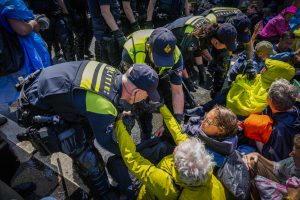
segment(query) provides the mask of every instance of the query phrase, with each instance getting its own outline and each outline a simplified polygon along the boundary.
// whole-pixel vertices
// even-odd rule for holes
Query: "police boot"
[[[199,71],[199,86],[205,86],[206,82],[207,82],[206,71],[206,67],[203,65],[198,65],[197,67]]]
[[[61,45],[65,59],[67,60],[65,61],[75,61],[75,56],[74,45],[74,41],[73,37],[68,37],[63,41],[61,41]]]
[[[74,42],[75,52],[77,60],[77,61],[82,60],[84,60],[84,33],[80,32],[81,33],[75,33],[75,38]]]
[[[84,44],[85,44],[84,47],[84,53],[86,57],[87,55],[88,59],[90,59],[94,57],[92,53],[89,49],[91,45],[93,37],[93,32],[91,31],[89,31],[85,33],[85,37],[84,41],[85,39]]]
[[[76,165],[80,176],[91,191],[92,195],[93,195],[94,199],[113,199],[109,197],[114,195],[110,193],[108,178],[106,174],[104,163],[101,156],[90,146],[88,146],[76,157],[75,162]]]
[[[100,49],[101,47],[100,42],[101,41],[97,40],[95,42],[95,48],[94,53],[95,51],[95,57],[96,61],[100,62],[101,54],[101,50]]]

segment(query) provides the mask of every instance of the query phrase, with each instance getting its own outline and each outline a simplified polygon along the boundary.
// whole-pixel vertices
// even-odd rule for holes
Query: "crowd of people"
[[[29,140],[43,156],[57,152],[63,152],[72,158],[80,177],[90,190],[90,196],[94,199],[200,199],[263,199],[300,199],[300,79],[300,1],[212,0],[72,0],[0,0],[0,113],[7,117],[0,117],[0,126],[5,124],[8,117],[16,121],[28,131],[22,135],[16,135],[20,141]],[[209,91],[211,100],[199,106],[193,93],[198,91],[200,87]],[[23,199],[4,183],[0,181],[0,197]],[[159,128],[154,131],[153,113],[160,113],[163,120]],[[131,133],[136,122],[139,127],[141,140],[137,142],[132,139]],[[48,135],[37,140],[32,135],[44,135]],[[94,50],[90,51],[92,43]]]

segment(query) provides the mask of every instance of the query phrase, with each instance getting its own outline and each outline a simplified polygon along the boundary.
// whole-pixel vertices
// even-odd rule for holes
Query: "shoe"
[[[0,117],[0,126],[6,123],[7,121],[7,119],[5,117],[1,116]]]
[[[185,112],[185,115],[193,117],[199,116],[202,117],[205,115],[205,112],[201,106],[197,107],[191,109],[187,109],[183,112]]]

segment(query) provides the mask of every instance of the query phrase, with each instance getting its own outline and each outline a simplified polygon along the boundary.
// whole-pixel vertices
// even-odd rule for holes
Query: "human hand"
[[[162,126],[156,130],[154,134],[156,137],[161,137],[163,134],[165,129],[164,126]]]
[[[38,32],[40,31],[40,27],[37,21],[35,20],[31,20],[27,23],[30,24],[33,30],[33,31]]]
[[[242,157],[243,161],[245,164],[248,170],[253,169],[253,162],[256,163],[257,163],[258,159],[258,153],[254,152],[255,153],[252,153],[245,155]]]

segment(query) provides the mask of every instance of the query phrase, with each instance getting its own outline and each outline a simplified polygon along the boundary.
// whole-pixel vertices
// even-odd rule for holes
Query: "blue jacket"
[[[275,161],[279,161],[288,158],[289,154],[292,150],[293,146],[293,139],[296,134],[300,133],[300,111],[299,106],[294,106],[292,110],[285,112],[281,112],[272,114],[270,107],[267,107],[263,112],[263,114],[267,114],[269,116],[273,119],[273,127],[271,135],[269,140],[267,144],[265,144],[262,150],[262,155],[268,159]]]

